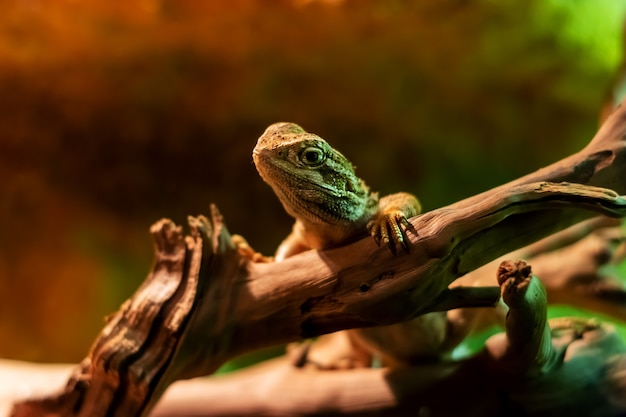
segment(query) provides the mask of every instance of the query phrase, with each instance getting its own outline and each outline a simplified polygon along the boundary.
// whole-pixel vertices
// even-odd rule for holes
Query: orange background
[[[215,1],[145,0],[133,2],[29,1],[3,2],[0,20],[0,322],[0,357],[52,361],[80,361],[103,323],[103,316],[115,310],[147,275],[153,253],[147,228],[163,216],[183,223],[187,214],[207,213],[210,201],[218,203],[231,232],[245,235],[254,247],[269,255],[289,230],[291,221],[253,168],[251,151],[266,126],[277,121],[292,121],[327,139],[358,167],[357,173],[382,194],[403,190],[417,194],[428,211],[534,170],[581,148],[595,134],[599,109],[618,68],[600,61],[594,47],[565,37],[569,15],[535,1],[500,2],[428,1]]]

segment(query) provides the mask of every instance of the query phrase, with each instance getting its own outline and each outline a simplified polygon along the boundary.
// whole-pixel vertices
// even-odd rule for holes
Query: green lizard
[[[420,213],[421,207],[417,198],[407,193],[399,193],[379,198],[355,173],[354,167],[345,157],[317,135],[305,131],[294,123],[276,123],[267,128],[258,141],[253,153],[254,162],[263,180],[271,186],[286,210],[295,220],[292,232],[279,246],[275,255],[276,262],[309,249],[328,249],[345,244],[370,234],[378,244],[387,244],[395,256],[398,245],[408,252],[408,244],[404,230],[414,231],[407,219]],[[323,367],[341,367],[368,366],[373,353],[388,336],[396,340],[405,327],[396,325],[372,329],[354,330],[336,333],[335,340],[328,349],[340,350],[329,355],[335,357],[330,360],[324,359],[317,361]],[[327,339],[321,338],[320,347],[328,344]],[[387,332],[377,330],[387,328]]]
[[[345,157],[317,135],[305,132],[300,126],[290,123],[277,123],[270,126],[259,139],[253,153],[254,162],[263,180],[271,186],[286,210],[296,221],[292,232],[279,247],[276,254],[276,261],[309,249],[327,249],[348,243],[364,236],[369,232],[376,241],[386,243],[394,253],[397,245],[408,251],[407,243],[402,228],[409,229],[413,228],[407,219],[420,213],[421,207],[417,198],[407,193],[396,193],[379,199],[378,194],[371,192],[365,182],[356,176],[353,166]]]

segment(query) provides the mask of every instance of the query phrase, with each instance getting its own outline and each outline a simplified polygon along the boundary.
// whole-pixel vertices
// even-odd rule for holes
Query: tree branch
[[[509,415],[543,416],[547,415],[594,416],[622,416],[626,411],[626,391],[622,377],[626,369],[626,347],[611,327],[588,320],[570,318],[553,320],[548,328],[545,312],[546,298],[541,283],[517,262],[504,262],[499,274],[504,299],[511,303],[505,333],[495,335],[487,341],[485,350],[465,360],[439,362],[410,367],[321,371],[293,367],[284,357],[226,376],[175,383],[155,410],[154,417],[204,416],[346,416],[411,416],[423,414],[435,417],[465,416],[486,417]]]

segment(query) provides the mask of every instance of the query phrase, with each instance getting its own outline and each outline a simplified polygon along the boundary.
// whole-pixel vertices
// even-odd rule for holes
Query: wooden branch
[[[540,278],[547,290],[549,303],[564,304],[602,314],[617,320],[626,321],[626,286],[603,267],[614,265],[623,261],[626,244],[625,232],[618,219],[599,216],[580,223],[488,263],[455,281],[451,286],[487,286],[493,284],[493,272],[504,259],[524,259],[533,265],[533,269]],[[504,325],[504,317],[501,310],[489,311],[482,309],[463,309],[448,312],[448,320],[458,334],[450,341],[454,346],[473,331],[479,331],[492,325]],[[598,291],[609,287],[610,291]]]
[[[547,292],[539,280],[531,275],[531,267],[523,261],[505,261],[499,266],[497,278],[502,290],[502,299],[509,308],[506,318],[506,333],[497,337],[493,337],[488,340],[486,346],[491,358],[496,362],[493,366],[499,371],[525,376],[533,376],[548,372],[560,361],[552,345],[550,329],[547,325]]]
[[[553,415],[616,417],[626,413],[626,391],[623,374],[626,370],[626,347],[611,327],[588,320],[570,318],[551,321],[551,330],[546,323],[546,296],[539,280],[529,275],[529,269],[519,262],[507,262],[502,265],[498,279],[502,285],[503,298],[511,304],[505,332],[491,337],[482,352],[465,360],[396,368],[318,371],[293,367],[284,357],[229,375],[208,379],[200,379],[175,383],[155,410],[153,417],[203,416],[332,416],[351,415],[410,416],[425,414],[434,417],[466,416],[483,417],[510,415],[544,416]]]
[[[626,110],[622,107],[610,117],[589,145],[579,153],[511,183],[458,203],[410,219],[419,236],[410,236],[410,254],[391,255],[386,248],[377,248],[369,237],[339,249],[321,252],[310,251],[277,263],[253,263],[241,256],[233,244],[217,209],[212,208],[210,218],[190,218],[191,236],[184,238],[180,229],[168,221],[161,221],[151,228],[158,250],[154,270],[136,294],[112,317],[62,394],[46,400],[29,400],[16,405],[13,416],[46,415],[79,416],[146,415],[167,386],[175,380],[213,373],[226,359],[261,347],[293,341],[342,329],[396,323],[452,304],[446,298],[448,287],[454,280],[495,258],[590,216],[590,211],[612,216],[626,216],[626,200],[609,190],[568,183],[554,184],[549,181],[570,181],[611,187],[623,193],[626,189]],[[474,300],[464,300],[462,305],[475,305]]]
[[[610,328],[590,321],[571,319],[560,319],[552,322],[553,350],[559,359],[566,358],[563,364],[559,361],[536,361],[532,350],[523,355],[518,352],[533,346],[509,321],[507,328],[515,335],[511,340],[521,340],[522,344],[505,355],[508,345],[506,335],[498,335],[489,340],[484,355],[459,362],[448,362],[390,370],[374,369],[322,372],[294,368],[289,358],[281,358],[230,375],[175,383],[156,407],[153,417],[193,416],[304,415],[362,415],[378,411],[378,415],[404,415],[402,409],[410,416],[420,407],[438,410],[433,416],[467,415],[469,409],[474,410],[472,415],[489,416],[507,412],[493,408],[503,404],[546,412],[545,407],[552,407],[552,413],[557,415],[567,408],[574,409],[573,415],[587,415],[591,407],[597,416],[615,416],[623,414],[626,404],[619,406],[619,401],[626,393],[620,393],[620,356],[615,355],[624,350],[623,344]],[[51,387],[60,383],[69,370],[67,366],[39,367],[0,362],[0,374],[11,380],[15,392],[12,396],[8,385],[0,390],[7,402],[28,385],[30,392],[51,392]],[[545,310],[545,296],[541,296],[543,290],[535,282],[526,286],[538,291],[539,297],[531,292],[516,302],[519,312],[530,312],[530,326],[522,326],[520,330],[534,328],[532,319],[545,324],[545,315],[534,313]],[[542,257],[542,262],[567,261],[558,253],[551,252]],[[525,379],[539,368],[549,377],[534,381]],[[592,252],[578,250],[572,256],[589,260]],[[455,392],[455,401],[449,401],[449,392]],[[524,358],[530,363],[519,365],[519,358]],[[523,302],[535,303],[524,309]],[[527,387],[521,391],[517,390],[521,383]],[[566,234],[580,234],[576,229]],[[549,387],[550,395],[546,398],[545,391]],[[495,282],[492,271],[490,282]],[[536,363],[549,365],[537,367]],[[616,405],[608,406],[612,400]]]

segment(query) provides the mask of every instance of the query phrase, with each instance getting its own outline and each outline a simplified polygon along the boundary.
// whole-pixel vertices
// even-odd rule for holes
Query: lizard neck
[[[259,139],[253,153],[254,162],[263,180],[271,186],[286,210],[296,221],[292,238],[287,242],[299,248],[327,249],[365,235],[367,230],[366,225],[378,212],[378,195],[371,192],[366,184],[355,175],[354,167],[343,155],[318,136],[304,131],[301,127],[290,123],[278,123],[269,127]]]
[[[339,225],[327,223],[313,223],[297,218],[293,228],[293,235],[304,244],[303,245],[311,249],[328,249],[345,244],[365,236],[367,233],[366,225],[367,221],[356,222],[349,225]]]

